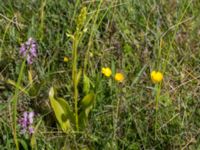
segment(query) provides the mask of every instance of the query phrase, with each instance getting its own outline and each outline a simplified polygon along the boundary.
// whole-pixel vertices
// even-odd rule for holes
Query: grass
[[[200,114],[199,107],[200,73],[199,64],[200,52],[199,48],[200,2],[196,0],[159,0],[148,0],[144,1],[138,0],[117,0],[113,1],[105,0],[84,1],[64,0],[55,1],[51,0],[14,0],[0,0],[0,149],[17,149],[16,145],[19,145],[19,149],[103,149],[107,150],[120,149],[136,150],[143,149],[183,149],[196,150],[200,149]],[[65,99],[76,114],[76,127],[68,133],[63,132],[56,118],[49,99],[49,91],[52,86],[57,90],[57,96]],[[88,123],[84,130],[79,130],[79,115],[81,100],[89,91],[93,91],[95,95],[95,101],[88,117]],[[20,44],[25,42],[29,37],[33,37],[38,43],[38,56],[32,65],[27,64],[19,54]],[[35,133],[31,135],[25,134],[20,134],[20,128],[18,121],[24,111],[33,111],[37,114],[34,119]],[[163,73],[165,79],[159,84],[153,84],[150,77],[150,72],[157,69]],[[86,19],[78,29],[77,28],[80,23],[77,19],[83,7],[87,8]],[[114,80],[113,75],[118,72],[124,73],[125,79],[121,84]],[[102,67],[110,67],[113,73],[111,77],[105,77],[101,72]],[[81,76],[78,84],[76,80],[80,70]],[[69,58],[68,62],[62,61],[65,56]]]

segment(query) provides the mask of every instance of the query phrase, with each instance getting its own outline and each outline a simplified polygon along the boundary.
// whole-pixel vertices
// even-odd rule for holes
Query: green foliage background
[[[166,149],[188,149],[193,150],[200,149],[200,66],[200,0],[194,0],[87,0],[83,1],[77,0],[0,0],[0,149],[15,149],[12,126],[12,101],[16,89],[19,89],[17,108],[17,119],[25,111],[32,110],[37,113],[35,120],[36,131],[33,137],[21,135],[18,125],[17,129],[20,149],[92,149],[103,150],[124,149],[128,150],[151,149],[161,150]],[[89,115],[88,121],[89,123],[85,130],[78,132],[74,131],[67,134],[63,133],[56,119],[50,104],[48,93],[53,85],[58,91],[58,96],[64,98],[70,106],[74,106],[72,87],[72,41],[69,35],[75,34],[77,18],[82,7],[87,7],[87,21],[84,26],[85,31],[78,45],[78,68],[83,70],[85,58],[88,57],[85,72],[90,81],[90,88],[95,94],[95,103]],[[16,83],[19,78],[20,70],[23,60],[19,55],[20,44],[26,41],[29,37],[33,37],[38,43],[38,57],[32,66],[26,64],[19,88]],[[124,83],[118,83],[111,78],[104,77],[101,72],[101,68],[106,66],[111,68],[113,72],[122,72],[125,76]],[[149,73],[153,70],[160,70],[164,75],[164,80],[159,87],[151,82]],[[83,79],[81,79],[79,87],[79,99],[84,98]],[[160,89],[158,110],[156,111],[156,88]],[[33,83],[31,83],[28,73],[31,69]],[[70,59],[67,63],[62,60],[65,55]]]

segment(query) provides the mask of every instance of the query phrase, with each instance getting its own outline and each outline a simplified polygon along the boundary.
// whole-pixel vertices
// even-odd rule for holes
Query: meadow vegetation
[[[0,149],[16,150],[42,149],[53,150],[153,150],[200,150],[200,0],[69,0],[0,0]]]

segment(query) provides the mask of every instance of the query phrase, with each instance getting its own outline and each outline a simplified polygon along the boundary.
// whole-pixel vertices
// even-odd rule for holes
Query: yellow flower
[[[67,56],[66,55],[63,59],[64,62],[68,62],[69,60]]]
[[[105,76],[109,77],[113,74],[112,73],[111,69],[107,67],[108,68],[102,68],[102,72]]]
[[[158,83],[162,81],[163,79],[163,74],[161,72],[157,71],[152,71],[151,74],[151,79],[153,82],[154,83]]]
[[[116,73],[115,76],[115,80],[119,82],[122,82],[124,79],[124,75],[121,73]]]

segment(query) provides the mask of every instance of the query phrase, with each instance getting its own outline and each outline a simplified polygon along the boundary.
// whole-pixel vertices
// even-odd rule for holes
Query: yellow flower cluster
[[[106,67],[107,68],[102,68],[102,72],[106,77],[110,77],[112,74],[112,72],[110,68]],[[124,75],[121,73],[116,73],[114,77],[115,80],[119,82],[123,82],[124,80]]]
[[[163,79],[163,74],[161,72],[157,71],[152,71],[151,74],[151,79],[153,82],[154,83],[158,83],[162,81]]]
[[[156,83],[160,83],[163,79],[163,74],[159,71],[152,71],[150,75],[151,77],[152,82],[156,84]],[[114,77],[115,80],[119,82],[123,82],[125,77],[124,76],[122,73],[117,72]],[[104,68],[103,66],[102,71],[102,72],[106,77],[110,77],[112,74],[112,72],[110,68],[106,67]]]

